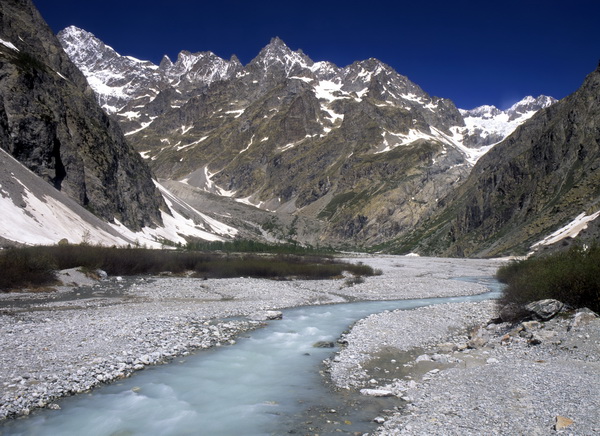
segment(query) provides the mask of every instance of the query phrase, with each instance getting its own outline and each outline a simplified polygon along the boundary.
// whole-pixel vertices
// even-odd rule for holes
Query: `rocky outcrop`
[[[5,0],[0,5],[0,146],[49,183],[101,218],[110,221],[116,220],[135,230],[145,226],[154,226],[162,223],[159,208],[166,207],[152,180],[149,168],[134,150],[127,144],[119,127],[98,106],[84,76],[69,59],[57,39],[29,0]]]

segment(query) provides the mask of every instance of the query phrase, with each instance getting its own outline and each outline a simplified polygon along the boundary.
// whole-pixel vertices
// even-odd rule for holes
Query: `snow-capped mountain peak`
[[[460,112],[464,119],[465,127],[458,130],[463,137],[463,144],[469,147],[488,147],[501,141],[511,133],[520,125],[530,118],[538,111],[549,106],[557,101],[556,99],[542,95],[536,98],[531,96],[527,96],[513,105],[509,108],[505,110],[501,110],[492,105],[485,105],[469,110],[460,109]]]
[[[524,117],[529,118],[536,112],[541,109],[545,108],[555,103],[557,100],[552,97],[541,95],[536,98],[529,96],[526,97],[514,104],[506,111],[509,115],[509,120],[516,120]]]
[[[257,65],[267,70],[283,68],[286,76],[292,75],[292,71],[298,69],[306,69],[311,67],[315,63],[300,50],[296,51],[291,50],[279,37],[274,37],[267,46],[264,47],[259,53],[250,63],[250,65]]]

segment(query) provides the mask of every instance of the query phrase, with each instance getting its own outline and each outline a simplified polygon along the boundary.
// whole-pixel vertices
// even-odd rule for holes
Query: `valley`
[[[292,50],[275,32],[253,54],[225,59],[210,51],[180,51],[157,62],[121,54],[88,30],[72,25],[53,31],[31,0],[2,0],[0,7],[0,387],[0,434],[45,434],[196,434],[199,427],[213,434],[513,434],[598,434],[600,323],[598,315],[600,211],[600,65],[581,79],[581,86],[562,99],[511,90],[500,107],[459,108],[450,98],[435,96],[403,74],[404,64],[372,58],[384,40],[337,65],[323,56],[326,44],[311,45],[316,61],[301,49]],[[425,76],[452,81],[449,65],[458,58],[482,74],[468,86],[500,76],[510,61],[486,49],[496,40],[514,40],[511,32],[471,34],[461,27],[463,53],[452,45]],[[430,36],[445,39],[431,12],[407,21],[402,6],[403,27],[394,22],[394,32],[419,22],[419,30],[392,49],[408,57],[416,44]],[[468,62],[480,46],[497,63],[487,70]],[[315,253],[355,264],[332,267],[315,262]],[[202,12],[191,27],[201,32],[215,20]],[[109,10],[112,30],[122,16],[103,3],[97,17]],[[172,17],[165,14],[154,32],[164,36]],[[555,23],[536,19],[535,38]],[[142,41],[127,25],[126,41]],[[529,56],[551,44],[541,40]],[[151,1],[134,20],[152,10]],[[525,62],[512,67],[525,75]]]

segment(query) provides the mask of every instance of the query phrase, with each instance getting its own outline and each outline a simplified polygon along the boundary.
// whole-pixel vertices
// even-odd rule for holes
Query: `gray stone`
[[[394,396],[393,392],[391,390],[383,389],[361,389],[360,392],[362,395],[376,397],[389,397]]]
[[[582,325],[592,322],[598,319],[598,314],[587,308],[582,308],[577,311],[573,316],[568,326],[568,330],[579,327]]]
[[[526,305],[525,308],[534,318],[544,321],[551,319],[557,314],[564,308],[564,304],[558,300],[552,299],[546,299],[533,302]]]
[[[313,344],[314,349],[315,348],[332,348],[336,345],[332,342],[330,341],[319,341]]]
[[[522,328],[523,326],[524,330],[530,332],[536,330],[540,328],[542,324],[540,322],[536,321],[527,321],[522,323]]]
[[[255,312],[248,317],[252,320],[257,321],[278,320],[282,319],[283,315],[281,311],[263,311],[259,312]]]

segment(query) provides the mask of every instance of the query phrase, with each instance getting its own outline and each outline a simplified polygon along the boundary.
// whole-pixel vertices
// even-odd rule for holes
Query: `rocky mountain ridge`
[[[270,211],[302,217],[322,229],[320,243],[367,245],[380,243],[410,228],[469,173],[473,162],[487,150],[479,145],[485,141],[472,140],[473,148],[467,139],[480,132],[465,125],[463,116],[450,100],[430,96],[408,79],[376,59],[361,60],[343,68],[327,62],[314,62],[300,50],[292,51],[280,38],[273,38],[248,65],[244,66],[234,57],[229,62],[207,52],[197,53],[181,52],[175,64],[166,58],[157,66],[120,55],[87,32],[70,26],[58,35],[67,52],[86,74],[100,101],[120,123],[127,136],[159,177]]]

